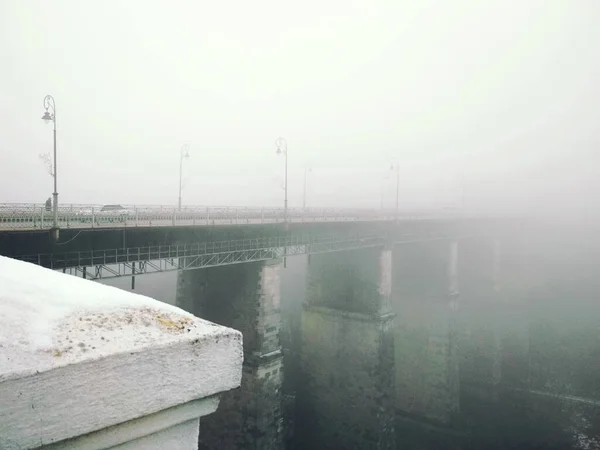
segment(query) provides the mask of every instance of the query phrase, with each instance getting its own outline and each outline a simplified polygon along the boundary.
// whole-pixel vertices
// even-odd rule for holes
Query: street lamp
[[[303,196],[303,209],[305,212],[306,208],[306,203],[307,185],[307,173],[312,171],[313,170],[309,167],[305,167],[304,174]]]
[[[465,172],[461,171],[459,176],[460,190],[460,203],[461,213],[464,217],[465,215],[465,178],[464,173]]]
[[[285,193],[284,202],[284,223],[288,224],[287,223],[288,219],[288,156],[287,143],[285,139],[280,136],[276,141],[276,148],[277,146],[276,154],[279,155],[283,154],[285,158],[285,174],[284,189]]]
[[[400,168],[399,159],[394,166],[393,162],[390,165],[390,170],[395,170],[396,172],[396,205],[395,212],[396,222],[398,222],[399,218],[399,194],[400,172]]]
[[[58,203],[57,180],[57,155],[56,132],[56,111],[54,98],[50,95],[46,95],[44,99],[44,104],[45,112],[42,118],[46,124],[53,122],[53,169],[52,174],[54,181],[53,204],[53,228],[58,229]]]
[[[381,179],[380,192],[380,209],[383,213],[384,207],[384,193],[386,186],[386,184],[388,177],[384,175]]]
[[[183,159],[185,158],[189,158],[189,144],[185,143],[182,147],[180,153],[180,160],[179,183],[179,189],[178,206],[178,210],[181,210],[182,196],[182,177]]]

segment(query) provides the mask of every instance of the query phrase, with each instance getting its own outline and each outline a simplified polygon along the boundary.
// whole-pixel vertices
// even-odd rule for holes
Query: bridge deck
[[[283,208],[251,208],[199,207],[182,209],[162,207],[128,207],[118,211],[103,211],[101,206],[70,205],[58,208],[58,228],[85,229],[100,228],[205,226],[285,223],[286,218]],[[344,209],[323,208],[293,209],[287,211],[287,222],[296,223],[382,221],[391,221],[396,219],[396,211],[390,210]],[[42,205],[22,205],[0,204],[0,231],[13,230],[41,230],[53,228],[53,214]],[[409,214],[403,213],[398,215],[398,220],[408,220],[442,218],[449,218],[450,214]]]

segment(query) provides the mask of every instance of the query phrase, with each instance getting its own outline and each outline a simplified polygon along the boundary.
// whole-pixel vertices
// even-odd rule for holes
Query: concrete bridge
[[[126,227],[177,227],[186,226],[248,224],[288,223],[393,220],[438,219],[445,217],[456,217],[457,213],[453,211],[401,211],[386,209],[344,208],[281,208],[269,206],[261,207],[226,207],[188,206],[180,208],[162,205],[111,205],[110,210],[100,205],[71,204],[59,206],[57,213],[57,226],[62,229],[67,228],[87,229],[91,228]],[[0,204],[0,230],[45,230],[53,227],[52,213],[42,204],[6,204]]]
[[[178,270],[177,306],[200,317],[241,331],[244,337],[244,365],[241,388],[224,394],[218,411],[202,422],[202,439],[210,447],[280,449],[284,438],[283,420],[280,274],[289,255],[308,254],[306,297],[295,328],[299,374],[293,405],[299,448],[395,448],[397,417],[445,426],[454,425],[461,410],[461,385],[472,387],[481,398],[493,399],[502,378],[502,356],[494,326],[497,301],[504,283],[523,267],[506,264],[506,257],[523,248],[519,241],[520,221],[485,218],[409,218],[357,216],[355,220],[309,220],[256,222],[249,216],[240,224],[238,211],[234,223],[198,223],[158,226],[83,226],[61,229],[59,241],[51,239],[48,229],[6,230],[0,232],[0,254],[92,279],[121,276],[136,277],[146,273]],[[457,313],[463,298],[473,305],[484,303],[492,308],[471,308],[478,313],[472,321],[459,324]]]

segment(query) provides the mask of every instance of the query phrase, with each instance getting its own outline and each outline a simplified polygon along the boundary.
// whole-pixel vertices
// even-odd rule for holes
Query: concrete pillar
[[[492,245],[492,284],[494,292],[497,293],[500,291],[502,285],[501,262],[501,249],[502,251],[501,242],[499,239],[494,239]]]
[[[499,385],[501,381],[502,353],[502,328],[505,323],[501,298],[501,245],[498,239],[488,239],[484,240],[475,240],[465,243],[464,282],[465,287],[462,297],[464,307],[461,312],[460,366],[462,390],[466,397],[472,397],[476,400],[497,400]]]
[[[222,396],[219,412],[210,419],[202,422],[200,448],[273,450],[281,448],[283,439],[281,394],[282,376],[282,354],[279,340],[280,318],[280,259],[264,262],[256,262],[180,272],[178,282],[177,305],[194,313],[199,317],[240,330],[243,335],[244,359],[241,387]]]
[[[494,285],[494,316],[491,320],[497,330],[500,342],[500,360],[499,377],[502,384],[508,387],[526,388],[529,382],[530,347],[530,314],[529,296],[535,292],[537,263],[532,266],[528,254],[528,243],[526,239],[512,236],[497,242],[495,251],[497,274]]]
[[[395,358],[396,406],[401,417],[429,421],[446,425],[451,424],[459,410],[458,362],[456,313],[459,307],[458,241],[446,242],[427,242],[397,247],[394,260],[394,296],[392,307],[397,316],[395,331]]]
[[[315,255],[311,255],[307,279],[307,301],[302,314],[301,379],[297,397],[297,430],[298,448],[340,449],[344,448],[395,449],[393,394],[393,315],[390,308],[392,265],[392,248],[373,248]]]

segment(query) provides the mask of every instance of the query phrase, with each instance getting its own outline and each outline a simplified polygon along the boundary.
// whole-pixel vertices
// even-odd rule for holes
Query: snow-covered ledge
[[[239,386],[242,372],[242,333],[197,318],[178,308],[149,298],[0,256],[0,449],[101,449],[188,450],[197,449],[199,418],[217,409],[219,393]]]

